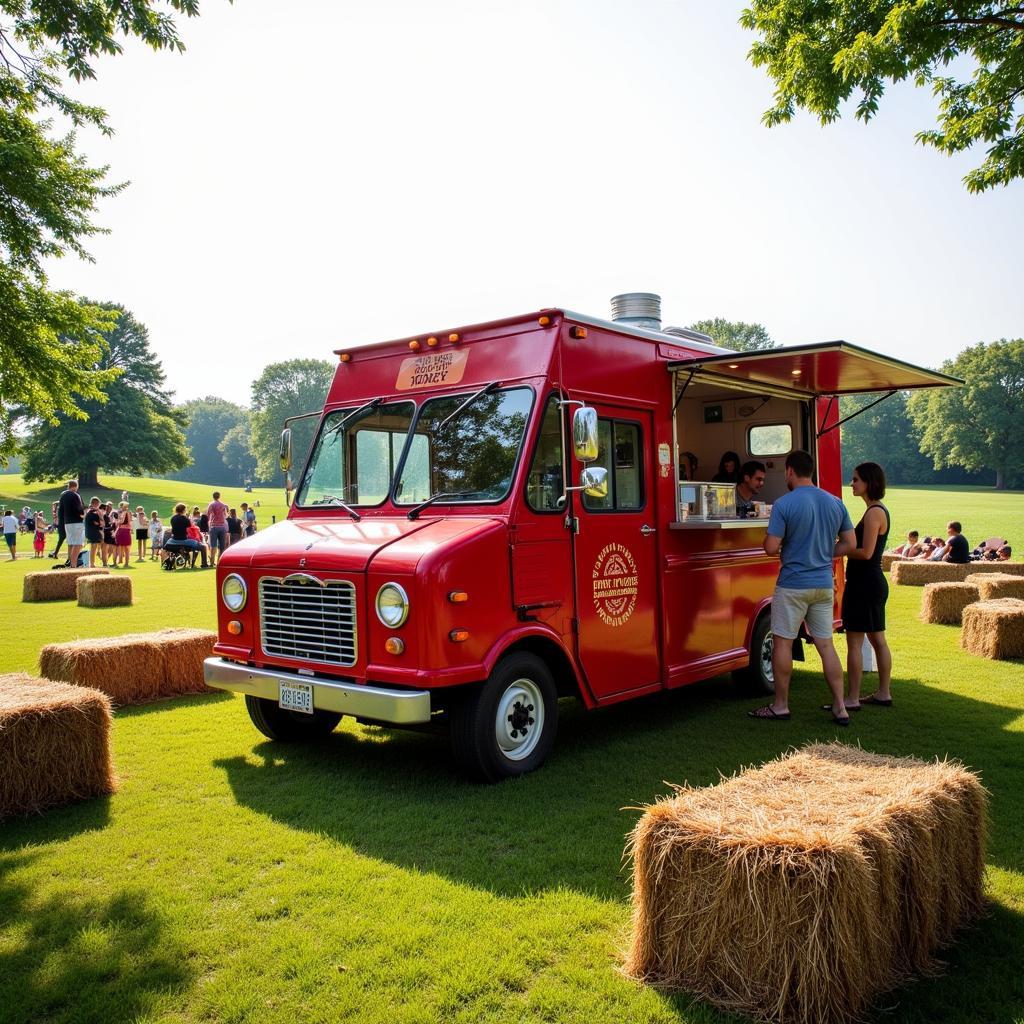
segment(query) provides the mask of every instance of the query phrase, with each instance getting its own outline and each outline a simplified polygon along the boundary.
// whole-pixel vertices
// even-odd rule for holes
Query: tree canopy
[[[981,143],[987,146],[985,160],[963,178],[969,191],[979,192],[1024,176],[1024,5],[985,0],[839,0],[753,0],[741,17],[741,24],[760,35],[748,53],[753,66],[764,67],[775,83],[775,104],[763,116],[769,127],[791,120],[797,107],[806,109],[826,125],[840,117],[842,105],[857,93],[855,116],[867,122],[876,113],[887,84],[910,79],[917,85],[931,88],[938,101],[937,126],[917,132],[916,140],[951,155]]]
[[[732,322],[719,317],[702,320],[691,325],[690,329],[710,335],[718,345],[740,351],[762,350],[777,347],[777,343],[772,340],[766,328],[759,323]]]
[[[313,359],[295,359],[268,365],[252,385],[251,450],[256,459],[258,477],[262,480],[280,479],[278,460],[280,436],[285,418],[321,410],[334,375],[335,365],[329,361]],[[293,454],[295,465],[300,468],[309,449],[317,421],[313,418],[299,421],[293,425]]]
[[[996,473],[996,487],[1002,489],[1024,472],[1024,339],[1003,340],[987,344],[978,344],[965,350],[942,366],[944,372],[963,378],[964,386],[957,388],[944,388],[918,392],[908,400],[908,410],[921,437],[921,449],[932,458],[936,469],[958,465],[970,470],[993,469]]]
[[[240,483],[257,480],[257,469],[256,460],[251,448],[251,427],[248,414],[245,420],[232,427],[225,435],[218,446],[219,453],[230,474]]]
[[[220,447],[226,436],[237,426],[244,425],[246,437],[248,428],[248,411],[239,405],[215,396],[207,397],[186,402],[176,408],[185,421],[185,443],[191,457],[191,464],[175,476],[184,481],[214,484],[245,483],[237,468],[226,461]]]
[[[0,462],[15,450],[14,424],[19,417],[43,418],[55,423],[60,416],[82,418],[87,407],[95,407],[117,373],[95,370],[103,362],[101,335],[115,326],[108,311],[66,292],[49,290],[43,262],[70,253],[89,260],[84,241],[103,230],[93,222],[97,201],[120,192],[124,185],[106,183],[107,167],[92,167],[75,150],[75,131],[55,138],[49,112],[64,116],[74,128],[89,125],[111,134],[103,109],[78,102],[66,90],[66,83],[95,77],[93,58],[122,52],[119,37],[137,37],[155,49],[183,50],[170,11],[194,17],[198,12],[198,0],[0,0],[0,353]]]
[[[169,395],[164,391],[164,374],[159,361],[150,348],[147,329],[121,306],[105,304],[98,308],[115,318],[115,327],[103,336],[104,351],[95,368],[99,374],[116,369],[118,375],[108,387],[105,403],[93,398],[82,403],[85,420],[59,415],[57,428],[46,422],[37,423],[22,447],[24,476],[28,481],[76,477],[84,487],[97,485],[99,468],[136,475],[171,472],[187,464],[188,455],[180,426],[183,417],[172,408]]]

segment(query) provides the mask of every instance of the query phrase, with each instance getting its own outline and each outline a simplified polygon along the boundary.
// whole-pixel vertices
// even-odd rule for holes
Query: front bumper
[[[279,698],[279,683],[282,679],[312,685],[314,708],[363,719],[401,725],[428,723],[431,715],[430,692],[422,690],[403,690],[320,679],[282,670],[272,671],[245,666],[212,656],[204,661],[204,677],[207,685],[214,688],[242,693],[277,702]]]

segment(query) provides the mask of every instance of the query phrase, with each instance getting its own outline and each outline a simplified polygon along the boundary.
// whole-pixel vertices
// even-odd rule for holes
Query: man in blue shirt
[[[809,453],[797,449],[786,458],[786,482],[789,492],[774,503],[764,543],[766,555],[779,555],[782,563],[772,601],[771,622],[774,639],[772,659],[775,691],[774,702],[748,714],[757,719],[789,720],[788,696],[792,671],[792,642],[798,635],[803,621],[822,660],[825,677],[832,694],[832,712],[835,723],[845,726],[850,722],[843,695],[843,670],[833,644],[834,591],[833,560],[856,548],[855,531],[846,508],[840,500],[813,484],[814,462]]]

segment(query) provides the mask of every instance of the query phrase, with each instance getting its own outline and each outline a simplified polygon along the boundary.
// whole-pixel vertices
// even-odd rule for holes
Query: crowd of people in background
[[[1012,556],[1012,548],[1007,539],[996,537],[985,540],[972,549],[962,531],[962,524],[958,521],[950,521],[943,534],[921,537],[919,530],[910,530],[904,543],[885,552],[894,558],[905,560],[945,562],[965,564],[971,561],[1009,561]]]
[[[192,565],[201,560],[202,567],[215,566],[226,548],[256,533],[258,528],[256,510],[260,503],[242,502],[237,509],[221,501],[221,492],[215,490],[205,511],[195,504],[189,513],[186,503],[177,503],[166,523],[156,508],[147,514],[143,505],[130,506],[128,491],[123,491],[118,505],[93,496],[86,505],[80,495],[77,481],[69,481],[65,489],[51,507],[49,520],[43,512],[26,506],[17,515],[10,509],[3,510],[2,525],[11,560],[16,560],[18,535],[31,534],[34,557],[40,560],[46,556],[47,535],[56,534],[56,543],[48,558],[59,561],[62,547],[66,544],[65,566],[83,565],[130,568],[134,548],[134,562],[161,561],[171,552],[187,551]]]

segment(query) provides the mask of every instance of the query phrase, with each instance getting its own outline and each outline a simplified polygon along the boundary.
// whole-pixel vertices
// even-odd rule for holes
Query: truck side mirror
[[[279,462],[282,470],[286,473],[290,470],[292,463],[292,449],[291,428],[285,428],[282,432],[280,446]]]
[[[584,494],[589,497],[597,499],[603,499],[607,497],[609,488],[608,481],[608,470],[603,467],[586,466],[581,472],[581,484]]]
[[[586,463],[595,461],[599,455],[597,411],[589,406],[575,409],[573,420],[573,440],[575,456],[580,461]]]
[[[292,503],[292,496],[294,489],[294,485],[290,473],[286,472],[285,483],[285,501],[286,507],[290,507]]]

